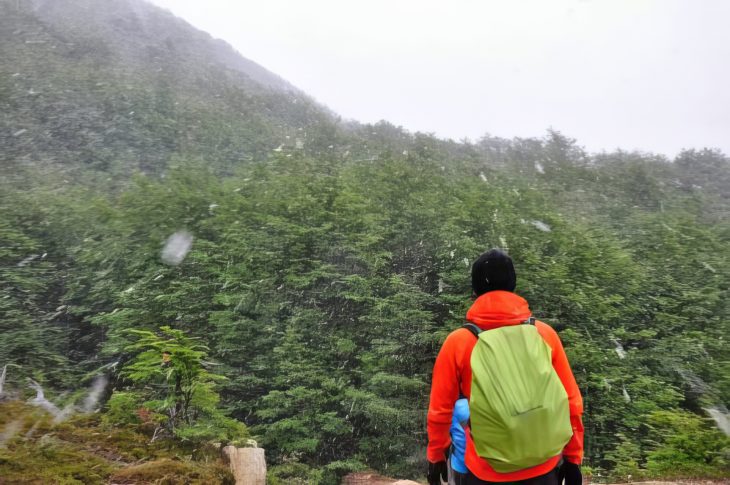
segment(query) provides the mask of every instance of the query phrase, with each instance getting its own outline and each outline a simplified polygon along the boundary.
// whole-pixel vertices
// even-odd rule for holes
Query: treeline
[[[140,362],[133,347],[141,329],[163,338],[164,325],[206,344],[205,371],[226,377],[206,384],[222,397],[218,408],[248,426],[248,433],[267,449],[273,480],[317,482],[366,465],[394,476],[419,476],[425,468],[425,414],[431,366],[446,333],[462,324],[470,299],[468,268],[475,257],[490,246],[507,248],[517,265],[518,293],[527,298],[535,315],[559,330],[585,399],[586,461],[594,476],[720,476],[728,474],[730,440],[717,429],[705,409],[723,413],[730,398],[728,267],[727,158],[715,151],[686,151],[673,164],[659,157],[630,153],[587,156],[574,142],[553,131],[543,140],[484,139],[475,144],[443,142],[384,124],[353,129],[349,136],[380,137],[378,155],[359,160],[344,159],[341,152],[314,158],[288,145],[264,161],[248,163],[228,177],[199,163],[182,161],[159,175],[139,175],[115,192],[28,169],[22,183],[4,184],[0,196],[0,262],[3,284],[0,296],[0,365],[12,364],[6,386],[21,390],[29,376],[57,393],[76,388],[80,380],[100,369],[110,374],[114,395],[129,396],[146,388],[121,370]],[[168,237],[181,230],[193,235],[192,249],[180,265],[165,264],[159,255]]]

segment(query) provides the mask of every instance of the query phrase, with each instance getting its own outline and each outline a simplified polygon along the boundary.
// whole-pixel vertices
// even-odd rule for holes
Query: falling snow
[[[547,224],[543,222],[538,220],[535,220],[530,222],[534,227],[541,231],[546,232],[551,232],[551,227]]]
[[[693,372],[689,370],[682,368],[675,368],[676,371],[680,376],[693,393],[702,395],[708,393],[710,390],[710,386],[702,379]]]
[[[3,392],[4,383],[6,378],[7,372],[7,363],[3,368],[2,374],[0,374],[0,396],[2,396]]]
[[[27,265],[31,262],[39,257],[39,255],[35,254],[36,255],[31,255],[27,257],[17,264],[18,267],[23,267]]]
[[[10,440],[22,429],[24,419],[21,417],[5,425],[5,427],[2,433],[0,433],[0,448],[5,447],[6,443]]]
[[[108,377],[101,375],[103,376],[97,376],[92,383],[92,385],[80,408],[82,412],[89,412],[94,411],[106,388],[108,383]]]
[[[706,262],[703,262],[701,263],[704,268],[712,272],[712,273],[716,273],[717,272],[715,268],[710,265],[710,264]]]
[[[193,240],[193,236],[189,233],[185,231],[178,231],[168,238],[161,253],[161,260],[165,263],[171,265],[179,265],[185,258],[192,247]]]
[[[58,423],[64,421],[78,411],[86,413],[96,410],[99,403],[109,382],[107,377],[103,375],[99,375],[93,380],[92,384],[83,400],[81,406],[77,406],[72,402],[66,405],[62,410],[55,404],[46,398],[43,387],[33,379],[29,379],[29,387],[36,391],[36,396],[28,401],[29,404],[39,407],[43,409],[54,417],[54,423]],[[115,363],[108,366],[113,368],[117,365]],[[1,445],[2,439],[0,440]]]
[[[613,341],[615,345],[615,350],[619,358],[622,359],[626,358],[626,353],[622,345],[618,339],[613,339]]]
[[[44,391],[40,384],[30,378],[30,382],[29,386],[36,391],[36,396],[28,401],[32,405],[40,407],[47,411],[55,417],[58,417],[61,413],[60,409],[54,404],[49,401],[45,398]]]
[[[723,407],[714,406],[709,408],[703,408],[710,416],[716,423],[717,427],[724,433],[728,436],[730,436],[730,419],[727,410]]]

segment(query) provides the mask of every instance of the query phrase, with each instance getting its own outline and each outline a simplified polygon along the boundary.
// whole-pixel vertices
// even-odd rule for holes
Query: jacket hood
[[[527,302],[525,299],[513,293],[505,291],[498,290],[486,293],[478,297],[468,311],[466,317],[467,321],[475,324],[479,327],[484,330],[522,323],[532,315]]]

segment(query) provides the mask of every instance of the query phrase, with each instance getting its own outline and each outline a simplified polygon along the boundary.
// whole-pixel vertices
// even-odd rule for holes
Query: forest
[[[656,154],[619,151],[588,154],[577,141],[551,128],[542,138],[447,140],[384,123],[366,124],[344,121],[291,86],[266,87],[230,63],[227,49],[143,2],[115,2],[120,10],[99,11],[94,23],[117,19],[110,31],[68,29],[73,17],[38,11],[1,0],[0,7],[0,326],[0,474],[16,483],[44,483],[32,451],[40,447],[49,470],[66,483],[104,483],[116,470],[106,462],[66,468],[73,457],[85,425],[130,445],[129,455],[142,460],[168,453],[190,456],[190,467],[203,466],[206,446],[255,442],[266,450],[270,483],[336,483],[346,472],[373,469],[390,476],[423,479],[426,467],[426,413],[433,361],[447,333],[463,324],[471,299],[469,267],[480,253],[496,246],[509,252],[517,268],[517,293],[527,299],[534,315],[558,330],[585,401],[585,471],[595,482],[653,478],[727,478],[730,474],[729,402],[730,158],[715,148],[686,149],[673,159]],[[194,67],[204,55],[171,51],[158,71],[156,49],[166,48],[161,32],[196,39],[186,48],[220,54],[219,77]],[[132,28],[142,40],[117,56],[121,37]],[[47,410],[45,418],[23,400]],[[86,2],[64,0],[68,9]],[[43,432],[57,437],[40,444]]]

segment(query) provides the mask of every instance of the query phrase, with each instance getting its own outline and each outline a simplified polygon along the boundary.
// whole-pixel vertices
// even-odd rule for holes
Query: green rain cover
[[[567,393],[553,367],[551,358],[552,350],[539,334],[534,325],[520,324],[481,332],[471,356],[472,382],[470,401],[471,433],[478,455],[486,459],[495,471],[502,473],[512,472],[538,465],[559,454],[572,436]]]

